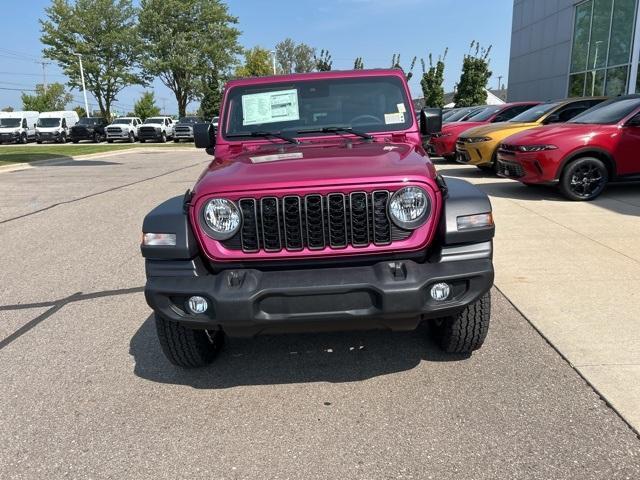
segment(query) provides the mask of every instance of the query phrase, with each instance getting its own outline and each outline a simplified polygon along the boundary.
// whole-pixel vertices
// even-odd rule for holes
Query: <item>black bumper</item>
[[[147,264],[147,281],[145,292],[147,302],[156,313],[170,320],[178,321],[195,328],[211,328],[219,326],[232,336],[254,335],[266,331],[285,331],[362,328],[385,328],[403,330],[415,328],[422,319],[443,317],[454,314],[475,301],[492,287],[494,274],[491,259],[491,246],[489,241],[479,258],[456,261],[442,259],[436,263],[417,263],[413,261],[379,262],[373,265],[363,266],[281,271],[262,271],[251,269],[226,270],[216,275],[186,276],[178,264],[162,262],[159,270],[152,264]],[[185,306],[187,297],[199,294],[207,299],[210,306],[206,314],[194,315],[187,313]],[[444,281],[452,286],[450,297],[443,301],[434,301],[430,295],[431,285]]]
[[[149,132],[143,131],[139,131],[138,138],[142,140],[158,140],[162,138],[162,132],[160,131]]]

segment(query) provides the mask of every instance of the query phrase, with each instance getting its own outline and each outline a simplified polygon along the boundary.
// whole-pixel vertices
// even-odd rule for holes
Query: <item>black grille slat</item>
[[[272,252],[280,251],[282,247],[281,243],[280,226],[280,212],[278,199],[274,197],[269,197],[261,199],[262,236],[262,240],[265,251]]]
[[[355,192],[350,194],[350,209],[351,243],[354,246],[365,246],[369,245],[369,226],[368,203],[368,195],[364,192]]]
[[[243,251],[248,252],[255,252],[259,251],[258,219],[256,203],[255,199],[242,199],[239,203],[242,215],[243,221],[241,233],[241,243]]]
[[[293,197],[284,197],[282,202],[285,236],[285,248],[288,250],[303,250],[302,223],[301,200],[298,196]]]
[[[329,194],[327,198],[328,206],[329,245],[333,248],[343,248],[347,246],[347,229],[346,206],[346,202],[345,195],[341,194]]]
[[[372,193],[373,213],[372,211],[373,228],[373,240],[376,245],[385,245],[391,243],[391,223],[387,211],[387,206],[390,196],[388,191],[377,191]]]
[[[319,195],[314,194],[305,196],[305,219],[307,239],[307,244],[310,249],[323,249],[325,246],[325,240],[324,223],[325,225],[323,198]]]

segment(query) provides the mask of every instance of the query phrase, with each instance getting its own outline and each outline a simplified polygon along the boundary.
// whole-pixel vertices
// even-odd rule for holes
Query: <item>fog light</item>
[[[450,286],[446,283],[438,283],[433,285],[430,292],[432,298],[437,301],[441,301],[445,300],[449,297],[450,291]]]
[[[191,314],[201,314],[205,313],[208,308],[208,303],[206,299],[200,296],[193,296],[188,299],[187,304],[187,308]]]

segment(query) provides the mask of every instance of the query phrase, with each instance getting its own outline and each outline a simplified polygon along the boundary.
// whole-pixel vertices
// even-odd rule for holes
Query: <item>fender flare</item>
[[[574,150],[563,158],[554,176],[554,180],[559,180],[561,175],[568,163],[581,157],[595,154],[596,157],[605,159],[605,165],[608,167],[611,179],[616,176],[616,164],[614,159],[610,152],[600,147],[591,147],[587,146]]]

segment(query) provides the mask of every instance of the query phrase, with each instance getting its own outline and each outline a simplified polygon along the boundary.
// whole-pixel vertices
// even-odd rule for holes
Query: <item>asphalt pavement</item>
[[[425,328],[409,333],[370,332],[275,336],[230,340],[217,361],[209,368],[187,372],[171,366],[160,353],[149,309],[143,299],[144,265],[139,252],[141,218],[155,204],[190,187],[208,161],[201,152],[140,152],[0,173],[0,242],[1,246],[0,301],[0,477],[10,479],[93,478],[134,479],[312,479],[319,478],[380,479],[618,479],[640,479],[640,439],[497,289],[493,291],[492,323],[485,347],[469,357],[443,355],[431,341]]]

